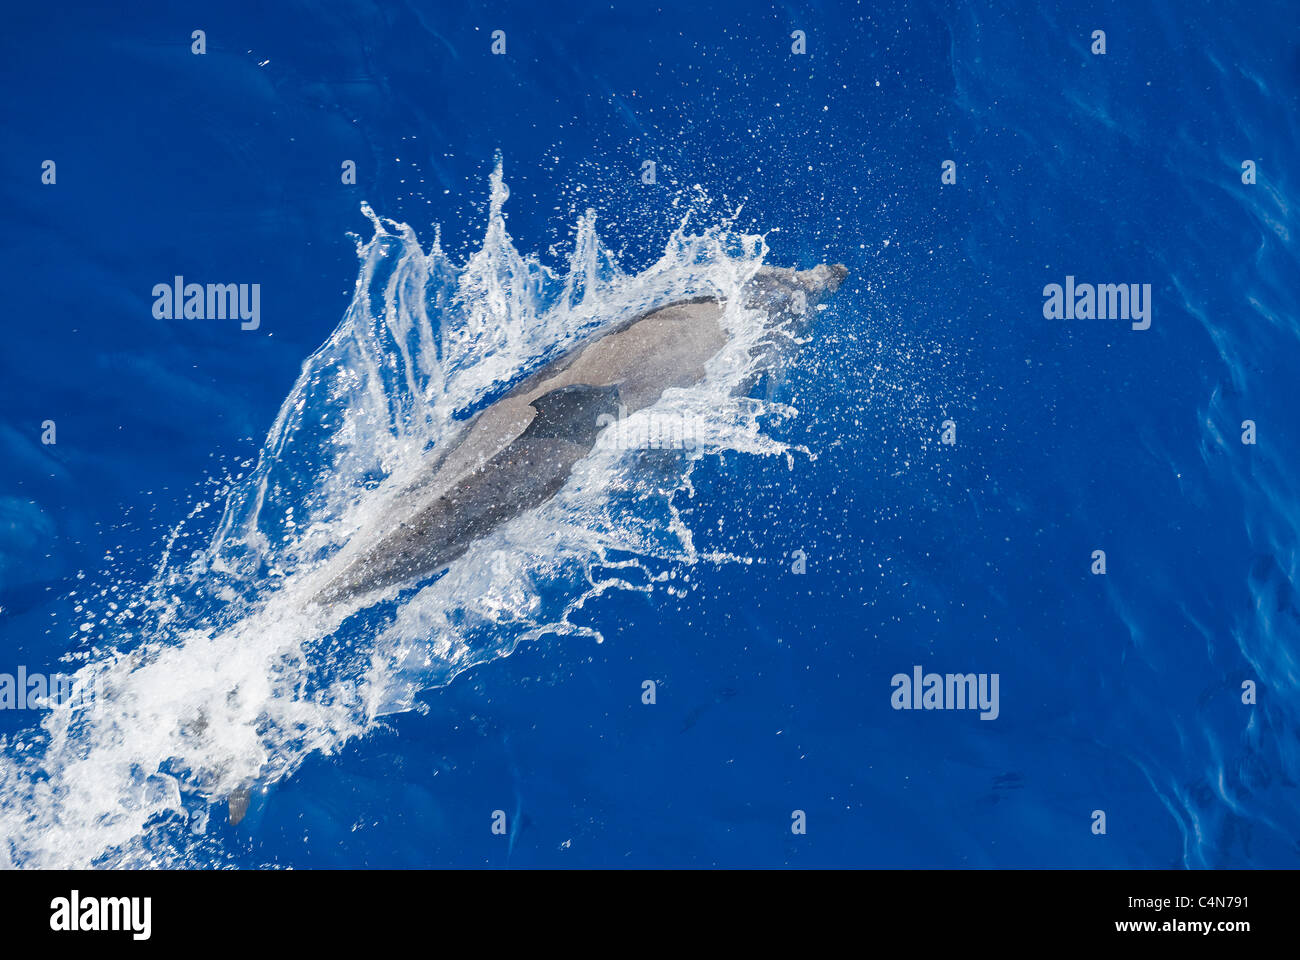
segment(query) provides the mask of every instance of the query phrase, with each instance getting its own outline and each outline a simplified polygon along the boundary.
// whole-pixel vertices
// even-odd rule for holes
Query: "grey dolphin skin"
[[[475,417],[455,444],[434,459],[418,481],[401,493],[402,519],[381,535],[378,543],[353,561],[314,598],[317,604],[331,604],[405,584],[441,570],[498,525],[548,501],[565,484],[574,465],[591,452],[603,427],[620,409],[628,415],[656,403],[668,388],[693,386],[705,377],[705,365],[729,341],[721,322],[724,304],[715,299],[702,298],[665,306],[627,321],[553,360]],[[821,265],[807,271],[762,267],[742,291],[748,306],[765,311],[768,325],[797,334],[808,324],[815,305],[838,288],[848,272],[843,265]]]

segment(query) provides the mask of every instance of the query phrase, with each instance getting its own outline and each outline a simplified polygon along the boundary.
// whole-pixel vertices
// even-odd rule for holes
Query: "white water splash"
[[[448,259],[437,240],[426,254],[410,227],[372,214],[373,237],[358,244],[360,268],[353,300],[339,327],[309,359],[278,414],[254,471],[230,492],[210,549],[187,563],[175,562],[168,543],[154,578],[132,607],[147,631],[76,672],[79,683],[99,682],[107,693],[88,710],[52,709],[38,732],[4,743],[0,759],[0,866],[215,866],[225,855],[206,833],[210,806],[241,786],[274,783],[314,752],[329,753],[373,729],[384,714],[413,708],[418,694],[544,634],[597,634],[570,621],[582,604],[610,589],[651,590],[674,566],[700,560],[673,498],[689,495],[693,460],[725,450],[772,456],[786,449],[761,431],[758,418],[780,407],[734,394],[751,374],[766,325],[737,295],[767,253],[763,237],[733,233],[725,223],[692,234],[684,218],[657,263],[635,275],[623,273],[598,238],[594,211],[581,216],[567,269],[556,272],[514,249],[502,211],[509,193],[497,162],[484,244],[461,266]],[[434,448],[453,442],[471,414],[544,363],[604,328],[667,303],[701,295],[722,297],[730,340],[696,388],[672,391],[636,417],[671,417],[691,423],[695,444],[670,470],[644,469],[639,452],[599,444],[556,497],[479,540],[441,576],[384,601],[325,612],[310,604],[337,551],[383,516]]]

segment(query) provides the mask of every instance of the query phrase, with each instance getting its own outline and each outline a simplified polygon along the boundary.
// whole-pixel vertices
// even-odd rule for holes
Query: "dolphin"
[[[353,539],[372,546],[344,549],[328,566],[342,571],[329,576],[310,602],[322,607],[344,604],[406,586],[443,569],[498,526],[546,502],[565,485],[574,466],[594,449],[600,432],[614,419],[654,405],[668,389],[691,387],[704,379],[707,363],[729,343],[722,319],[726,304],[714,297],[699,297],[663,306],[606,329],[548,363],[474,417],[455,440],[393,497],[394,515],[383,528]],[[849,271],[840,264],[803,270],[762,266],[740,292],[747,307],[763,311],[770,336],[761,343],[753,377],[737,386],[737,393],[749,393],[761,373],[772,369],[797,346],[819,303],[838,289]],[[251,786],[234,790],[228,797],[229,822],[236,826],[249,810]]]
[[[439,456],[395,499],[402,507],[397,518],[350,561],[313,599],[319,605],[332,605],[405,585],[440,571],[499,525],[546,502],[564,486],[574,466],[591,452],[601,431],[616,417],[629,415],[656,403],[668,389],[694,386],[704,378],[707,364],[729,341],[721,320],[726,305],[716,298],[700,297],[663,306],[604,331],[542,367],[500,399],[477,414],[455,443]],[[762,266],[741,291],[748,307],[765,311],[767,328],[783,330],[788,346],[807,325],[815,306],[838,288],[848,272],[844,265],[821,265],[807,271]],[[775,339],[762,347],[771,353],[756,366],[769,368],[783,351]],[[748,393],[752,380],[738,389]]]

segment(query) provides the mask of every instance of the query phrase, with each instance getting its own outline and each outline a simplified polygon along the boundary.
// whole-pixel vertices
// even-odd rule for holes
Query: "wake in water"
[[[600,635],[570,620],[588,600],[610,589],[648,590],[701,558],[673,501],[689,494],[692,463],[722,451],[789,456],[791,451],[760,429],[760,418],[790,413],[779,404],[742,395],[771,357],[765,345],[777,332],[740,295],[768,252],[763,237],[734,232],[727,222],[693,233],[684,217],[657,262],[636,275],[623,273],[599,239],[592,210],[579,218],[568,268],[556,272],[517,251],[506,231],[503,206],[508,196],[499,161],[491,179],[490,214],[482,246],[463,265],[451,262],[436,239],[426,254],[409,226],[377,217],[363,204],[374,234],[357,245],[360,267],[353,300],[337,330],[308,360],[275,420],[254,470],[231,488],[210,547],[182,561],[167,544],[154,577],[128,610],[135,628],[112,651],[77,670],[76,682],[104,692],[88,707],[53,706],[39,731],[3,744],[0,771],[0,866],[216,866],[225,858],[206,828],[213,804],[291,773],[313,752],[329,753],[373,729],[385,714],[414,709],[418,694],[542,635]],[[384,596],[324,607],[310,602],[343,546],[360,547],[435,452],[457,441],[470,418],[538,368],[595,334],[666,304],[701,297],[723,301],[722,325],[730,339],[695,387],[670,390],[619,428],[664,418],[689,425],[693,443],[665,469],[640,469],[643,451],[618,444],[597,445],[554,498],[490,531],[440,574]]]

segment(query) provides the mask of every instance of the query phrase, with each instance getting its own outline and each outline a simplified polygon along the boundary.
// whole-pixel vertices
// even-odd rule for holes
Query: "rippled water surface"
[[[583,6],[355,4],[40,9],[19,13],[0,38],[7,306],[0,384],[0,673],[67,673],[97,692],[92,709],[0,709],[0,866],[187,866],[1295,866],[1300,864],[1300,522],[1296,179],[1300,25],[1290,5],[1093,4],[1066,15],[1027,4]],[[469,417],[563,350],[652,307],[696,296],[726,297],[729,347],[694,389],[669,392],[650,414],[692,424],[699,446],[650,470],[636,451],[599,447],[554,500],[483,537],[445,573],[378,601],[324,609],[309,602],[330,564],[384,520],[431,452],[455,443]],[[736,295],[758,266],[838,263],[851,271],[789,366],[744,395],[764,320]],[[999,676],[999,712],[892,709],[892,678],[921,670]],[[1150,283],[1150,329],[1119,319],[1044,319],[1044,286]],[[259,321],[158,317],[153,290],[184,281],[260,285]],[[226,796],[252,787],[248,817],[228,824]]]

